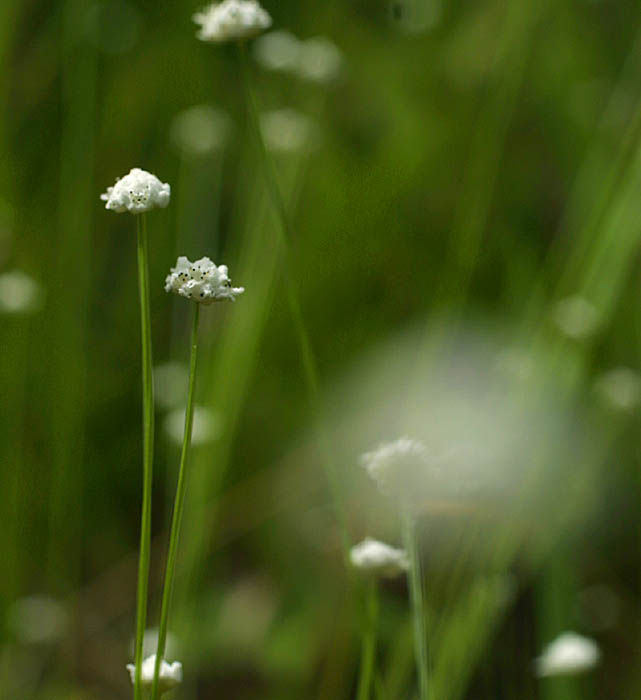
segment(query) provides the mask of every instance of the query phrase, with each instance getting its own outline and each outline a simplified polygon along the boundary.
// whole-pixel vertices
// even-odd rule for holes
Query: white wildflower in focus
[[[162,660],[159,671],[159,680],[158,687],[161,694],[168,691],[180,684],[183,676],[181,663],[177,661],[170,664]],[[154,671],[156,655],[152,654],[143,661],[141,671],[141,676],[143,688],[149,689],[153,686]],[[129,671],[132,684],[135,682],[135,664],[127,664],[126,668]]]
[[[324,37],[315,37],[302,42],[299,55],[298,68],[298,73],[303,79],[321,83],[328,83],[337,78],[341,71],[343,60],[341,52],[333,42]]]
[[[553,314],[553,320],[560,331],[566,336],[575,340],[585,340],[594,334],[600,324],[600,315],[596,307],[584,297],[574,295],[561,300],[556,305]]]
[[[56,642],[66,634],[68,619],[67,611],[60,602],[48,596],[40,595],[34,595],[17,600],[9,608],[7,612],[7,621],[9,628],[17,639],[24,643],[40,644]]]
[[[228,274],[228,268],[224,265],[217,266],[207,256],[191,263],[186,256],[180,256],[177,260],[176,266],[172,268],[165,281],[165,292],[172,292],[196,302],[208,305],[214,302],[225,301],[235,301],[235,297],[245,292],[243,287],[236,288],[232,287]]]
[[[627,367],[618,367],[606,372],[596,379],[594,388],[598,396],[610,407],[622,411],[628,411],[641,404],[641,374]]]
[[[395,577],[408,570],[409,564],[406,552],[369,537],[350,549],[350,562],[355,568],[372,575],[387,578]]]
[[[301,42],[290,32],[280,30],[267,33],[256,41],[254,48],[254,55],[259,64],[268,70],[290,72],[295,72],[298,68],[300,52],[301,52]]]
[[[156,366],[153,371],[154,385],[154,396],[155,400],[161,407],[169,409],[174,407],[184,402],[186,395],[189,375],[187,367],[182,363],[170,361]]]
[[[415,491],[415,485],[422,480],[426,466],[427,451],[422,443],[408,437],[403,437],[394,441],[380,445],[376,450],[363,454],[360,459],[361,464],[366,470],[369,475],[377,484],[382,493],[389,496],[399,498],[403,501],[411,500],[412,495]]]
[[[198,446],[208,444],[217,438],[220,433],[220,422],[217,416],[207,408],[196,406],[194,410],[192,429],[192,446]],[[170,440],[178,446],[182,445],[184,435],[185,407],[179,407],[170,412],[166,417],[163,425],[165,433]]]
[[[564,632],[545,648],[541,656],[536,659],[535,663],[537,675],[541,677],[579,673],[589,670],[598,664],[600,657],[600,651],[595,641],[572,632]]]
[[[108,187],[107,192],[101,195],[101,199],[106,202],[105,208],[120,213],[129,212],[133,214],[140,214],[155,208],[165,208],[170,202],[170,185],[162,182],[154,175],[139,168],[133,168],[127,175],[117,180],[114,186]]]
[[[21,315],[37,312],[41,307],[44,296],[40,285],[27,275],[19,271],[10,271],[0,275],[0,313]]]
[[[176,116],[171,127],[171,134],[172,142],[182,151],[186,154],[194,156],[208,155],[222,150],[228,141],[231,130],[231,121],[225,112],[208,105],[197,105],[182,112]]]
[[[193,16],[193,20],[201,26],[197,34],[198,39],[209,42],[222,42],[232,40],[243,40],[255,36],[271,26],[272,22],[270,15],[260,5],[256,0],[224,0],[219,3],[213,3]]]
[[[294,110],[288,109],[281,109],[263,113],[260,120],[261,128],[266,147],[270,150],[282,153],[291,153],[303,150],[314,145],[317,136],[315,126],[309,118]]]

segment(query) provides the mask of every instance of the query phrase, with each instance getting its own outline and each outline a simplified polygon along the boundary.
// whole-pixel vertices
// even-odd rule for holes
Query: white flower
[[[218,416],[210,410],[204,407],[196,406],[194,409],[191,440],[192,446],[197,446],[207,444],[219,437],[221,431],[220,420]],[[184,434],[185,414],[185,406],[173,409],[166,417],[163,426],[166,436],[177,446],[181,446],[183,441]]]
[[[550,676],[564,674],[573,674],[586,671],[596,666],[600,659],[600,651],[595,641],[572,632],[564,632],[545,648],[541,656],[536,659],[535,663],[537,675],[542,676]]]
[[[0,313],[15,314],[28,314],[38,311],[42,303],[43,293],[40,285],[27,275],[19,271],[10,271],[0,275]]]
[[[298,66],[301,49],[301,43],[294,35],[289,32],[280,30],[267,33],[256,41],[254,48],[256,60],[265,68],[269,70],[280,71],[295,72]]]
[[[178,114],[173,121],[171,128],[171,135],[173,143],[186,154],[197,156],[205,155],[222,150],[228,141],[231,129],[231,123],[229,118],[224,112],[208,105],[196,105]]]
[[[619,367],[610,370],[601,375],[595,382],[594,387],[599,397],[611,408],[622,411],[627,411],[633,409],[641,403],[641,375],[634,370],[626,367]]]
[[[262,134],[267,148],[273,151],[284,153],[292,153],[314,145],[317,140],[317,133],[315,125],[308,117],[292,109],[280,109],[267,112],[261,115],[260,122]]]
[[[368,537],[364,540],[350,549],[350,562],[356,568],[364,572],[377,576],[389,578],[399,575],[408,569],[409,563],[405,550],[395,548],[384,543]]]
[[[231,282],[228,276],[228,268],[224,265],[216,266],[207,256],[191,263],[186,256],[182,256],[177,259],[176,267],[172,268],[165,282],[165,291],[175,293],[203,304],[210,304],[217,301],[235,301],[236,296],[244,292],[244,288],[235,288],[231,286]]]
[[[556,305],[553,312],[553,319],[560,331],[568,337],[575,340],[584,340],[593,335],[597,330],[601,320],[599,311],[593,304],[582,296],[575,295],[560,300]]]
[[[332,81],[340,74],[343,60],[341,52],[333,42],[324,37],[314,37],[302,42],[299,58],[298,72],[301,78],[320,83],[327,83]]]
[[[157,207],[164,208],[170,203],[170,185],[162,182],[154,175],[139,168],[133,168],[127,175],[117,180],[113,187],[108,187],[107,192],[101,195],[101,199],[106,202],[105,208],[120,213],[128,211],[133,214],[139,214]]]
[[[426,466],[427,451],[422,443],[408,437],[403,437],[394,441],[380,445],[376,450],[363,454],[360,459],[362,465],[384,494],[404,500],[411,500],[411,496],[416,493],[415,485],[423,480]]]
[[[221,42],[231,40],[241,40],[253,37],[271,26],[272,22],[270,15],[264,10],[256,0],[224,0],[219,3],[213,3],[193,16],[194,22],[201,25],[196,37],[202,41],[215,42]]]
[[[161,663],[159,671],[159,682],[158,687],[161,694],[173,688],[182,682],[182,665],[178,660],[169,665],[164,659]],[[151,688],[153,684],[154,671],[156,656],[157,655],[153,654],[143,661],[141,671],[142,687]],[[127,664],[126,667],[130,674],[132,685],[135,681],[135,664]]]

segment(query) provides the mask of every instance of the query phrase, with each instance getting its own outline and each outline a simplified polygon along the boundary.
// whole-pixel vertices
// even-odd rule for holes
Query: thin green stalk
[[[138,215],[137,245],[141,325],[143,410],[143,493],[137,592],[137,614],[135,656],[134,700],[142,700],[141,670],[143,658],[143,640],[145,631],[148,593],[151,540],[151,498],[153,466],[154,418],[151,329],[148,260],[148,243],[146,223],[146,214]]]
[[[292,269],[291,260],[291,227],[286,207],[278,185],[276,171],[267,151],[260,126],[257,107],[251,87],[250,67],[244,43],[240,42],[238,50],[249,121],[256,141],[269,195],[277,214],[285,260],[286,270]],[[318,367],[303,317],[298,290],[294,281],[290,274],[286,274],[287,300],[299,344],[305,380],[315,413],[319,411],[320,399],[320,381]],[[321,425],[321,448],[323,452],[324,464],[341,531],[341,537],[345,561],[349,562],[350,539],[338,472],[331,453],[330,442]]]
[[[191,340],[190,369],[188,394],[182,450],[170,534],[169,547],[166,566],[158,638],[158,644],[155,663],[152,693],[152,700],[156,700],[158,696],[158,685],[160,666],[164,656],[169,612],[171,601],[178,544],[184,506],[187,464],[191,441],[194,411],[198,329],[200,305],[195,302]]]
[[[416,536],[415,519],[407,510],[403,514],[403,532],[404,544],[410,560],[409,577],[410,595],[411,599],[414,637],[415,652],[419,685],[419,700],[429,700],[429,664],[426,633],[424,598],[422,569]]]
[[[365,598],[365,626],[363,634],[359,680],[357,695],[357,700],[370,700],[373,677],[376,647],[376,630],[379,606],[377,582],[374,580],[369,583]]]

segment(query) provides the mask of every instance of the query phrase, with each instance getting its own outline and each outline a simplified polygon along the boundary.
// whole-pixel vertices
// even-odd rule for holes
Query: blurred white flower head
[[[10,271],[0,275],[0,313],[22,315],[36,312],[41,308],[44,295],[41,286],[30,277],[19,271]]]
[[[416,477],[424,471],[426,463],[427,450],[421,442],[407,437],[402,437],[394,441],[382,444],[374,450],[361,455],[360,462],[370,476],[376,483],[383,494],[406,501],[413,490],[412,484],[416,483]]]
[[[301,43],[294,35],[287,31],[281,30],[268,33],[256,40],[254,48],[254,52],[256,59],[260,65],[269,70],[279,71],[294,72],[297,70],[301,48]]]
[[[158,687],[161,694],[170,690],[181,683],[183,676],[181,663],[177,661],[170,664],[162,660],[159,671],[159,682]],[[153,684],[154,670],[156,658],[156,654],[152,654],[143,661],[141,671],[142,684],[144,688],[150,689]],[[135,682],[135,664],[127,664],[126,668],[129,671],[132,684]]]
[[[299,58],[298,72],[301,77],[308,80],[321,83],[327,83],[336,79],[341,72],[343,61],[342,53],[332,41],[324,37],[314,37],[302,42]]]
[[[187,367],[182,363],[170,361],[156,366],[153,373],[154,381],[154,396],[157,403],[164,408],[172,408],[184,402],[186,394],[186,390],[189,375]]]
[[[196,37],[202,41],[213,42],[222,42],[232,40],[243,40],[255,36],[271,26],[272,22],[270,15],[256,0],[223,0],[223,2],[211,4],[201,11],[193,15],[193,21],[201,26]]]
[[[68,616],[67,612],[63,605],[55,599],[45,595],[34,595],[17,600],[9,608],[7,612],[7,624],[17,639],[24,643],[40,644],[56,642],[63,637],[67,630]]]
[[[174,144],[187,155],[198,156],[211,154],[222,150],[228,141],[231,130],[231,121],[227,114],[220,110],[208,105],[199,105],[186,109],[175,117],[171,127],[171,137]]]
[[[171,270],[165,281],[165,290],[206,305],[216,302],[225,301],[235,301],[236,297],[245,291],[242,287],[236,288],[232,287],[228,274],[228,268],[224,265],[217,266],[207,256],[191,263],[186,256],[180,256],[177,260],[176,266]]]
[[[216,439],[220,433],[220,422],[217,416],[210,410],[204,407],[196,406],[194,410],[192,429],[192,445],[197,446],[207,444]],[[184,433],[185,409],[184,406],[172,410],[166,417],[164,423],[164,430],[168,438],[177,446],[181,446],[183,441]]]
[[[641,403],[641,375],[634,370],[626,367],[618,367],[605,372],[596,379],[594,388],[599,398],[611,408],[621,411],[628,411],[633,409]]]
[[[595,641],[572,632],[564,632],[546,647],[541,656],[536,659],[535,663],[537,675],[542,677],[549,676],[580,673],[589,670],[597,665],[600,659],[600,651]]]
[[[569,338],[576,340],[585,340],[594,334],[598,328],[601,319],[598,309],[589,301],[581,296],[575,295],[560,300],[556,305],[553,312],[553,320],[560,331]]]
[[[143,639],[143,657],[146,658],[151,655],[155,654],[158,646],[158,634],[159,632],[157,628],[150,628],[145,631]],[[165,656],[173,656],[177,655],[179,645],[177,639],[169,632],[166,637],[165,646]],[[130,651],[133,656],[135,649],[135,639],[132,638],[130,644]]]
[[[315,37],[302,41],[289,32],[285,31],[275,31],[269,33],[257,40],[255,48],[255,56],[258,63],[268,70],[286,72],[305,80],[321,83],[328,83],[335,79],[341,72],[343,61],[342,53],[332,41],[325,37]]]
[[[129,212],[133,214],[140,214],[155,208],[165,208],[170,202],[170,185],[162,182],[154,175],[139,168],[133,168],[127,175],[117,180],[114,186],[108,187],[107,192],[101,195],[101,199],[106,202],[105,208],[118,213]]]
[[[264,113],[260,120],[261,128],[266,147],[270,150],[286,154],[300,151],[313,146],[317,140],[317,132],[314,123],[306,116],[292,109],[280,109]]]
[[[352,547],[350,551],[350,561],[353,567],[363,572],[374,576],[388,578],[395,577],[408,570],[409,564],[406,552],[368,537],[358,544]]]

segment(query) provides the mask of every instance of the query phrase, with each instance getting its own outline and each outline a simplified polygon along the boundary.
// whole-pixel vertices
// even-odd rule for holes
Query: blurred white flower
[[[340,74],[343,61],[342,53],[332,41],[324,37],[314,37],[302,42],[299,55],[298,72],[301,77],[308,80],[321,83],[328,83],[335,79]]]
[[[181,150],[190,155],[197,156],[205,155],[222,150],[228,141],[231,128],[231,121],[227,114],[220,110],[208,105],[198,105],[187,109],[180,113],[175,117],[171,127],[171,137],[174,144]]]
[[[594,389],[599,397],[612,408],[623,411],[631,410],[641,403],[641,375],[636,371],[626,367],[618,367],[605,372],[596,379]]]
[[[225,0],[219,3],[213,3],[201,11],[193,15],[193,21],[202,26],[197,33],[197,39],[209,42],[222,42],[232,40],[241,40],[253,37],[271,26],[272,22],[270,15],[264,10],[256,0]]]
[[[66,632],[68,617],[67,612],[61,603],[52,597],[41,595],[34,595],[17,600],[9,608],[7,612],[7,623],[16,638],[25,643],[50,643],[59,640]]]
[[[598,309],[589,301],[583,297],[575,295],[560,300],[556,305],[553,312],[553,319],[559,330],[565,335],[575,340],[585,340],[594,334],[600,324],[600,315]]]
[[[596,666],[600,659],[600,651],[595,641],[572,632],[565,632],[558,637],[545,648],[541,656],[536,659],[535,663],[537,675],[542,677],[549,676],[580,673],[588,670]]]
[[[262,132],[266,147],[273,151],[284,153],[292,153],[314,145],[317,135],[314,123],[306,116],[292,109],[281,109],[263,113],[260,120]]]
[[[158,644],[158,634],[159,632],[157,628],[152,628],[145,631],[143,639],[143,657],[145,658],[156,653]],[[166,637],[165,646],[165,656],[176,656],[178,649],[178,643],[175,637],[169,632]],[[135,639],[132,639],[130,645],[130,651],[133,656],[135,647]]]
[[[154,396],[157,403],[164,408],[172,408],[184,402],[187,390],[188,380],[188,369],[184,364],[170,361],[156,366],[153,373],[154,381]]]
[[[216,415],[210,410],[204,407],[196,406],[194,410],[192,429],[192,446],[204,445],[211,442],[217,438],[220,432],[220,422]],[[172,442],[178,446],[182,445],[184,434],[185,408],[179,407],[170,412],[166,417],[164,423],[164,430],[167,436]]]
[[[11,314],[27,314],[37,312],[41,307],[44,295],[40,285],[27,275],[19,271],[10,271],[0,275],[0,313]]]
[[[225,301],[235,301],[236,297],[244,292],[244,288],[232,288],[228,273],[228,268],[224,265],[216,266],[207,256],[191,263],[186,256],[180,256],[165,281],[165,291],[172,292],[196,302],[208,305],[214,302]]]
[[[158,687],[161,694],[175,687],[181,683],[183,675],[182,670],[182,664],[176,661],[171,664],[162,659],[159,672],[159,682]],[[142,684],[144,688],[150,689],[153,684],[154,670],[156,658],[156,654],[152,654],[143,661],[141,671]],[[129,671],[132,684],[135,682],[135,664],[127,664],[126,668]]]
[[[406,552],[368,537],[358,544],[352,547],[350,551],[350,562],[356,568],[371,575],[389,578],[395,577],[408,570],[409,564]]]
[[[418,441],[405,436],[394,441],[380,445],[377,449],[363,454],[360,458],[360,462],[370,476],[377,484],[380,490],[386,495],[399,498],[405,502],[412,492],[414,484],[425,468],[427,452],[425,446]]]
[[[117,180],[114,186],[108,187],[107,192],[101,195],[101,199],[106,202],[105,208],[120,213],[129,212],[133,214],[138,214],[146,212],[154,208],[165,208],[170,202],[170,185],[162,182],[154,175],[139,168],[133,168],[127,175]]]
[[[293,72],[297,71],[301,49],[301,43],[294,35],[287,31],[280,30],[267,33],[256,41],[254,48],[254,52],[257,62],[268,70]]]

